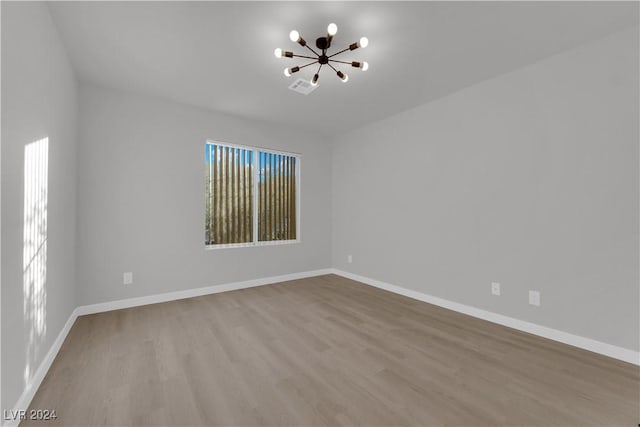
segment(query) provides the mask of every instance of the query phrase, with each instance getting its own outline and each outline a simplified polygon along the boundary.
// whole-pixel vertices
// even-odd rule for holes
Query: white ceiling
[[[624,28],[638,23],[638,2],[232,2],[55,2],[48,4],[80,79],[109,87],[149,94],[242,117],[295,127],[327,135],[334,135],[391,115]],[[349,83],[343,83],[329,70],[323,68],[318,89],[306,96],[286,89],[293,80],[282,75],[285,66],[298,64],[290,59],[276,59],[272,52],[277,46],[303,54],[304,49],[288,40],[289,31],[296,28],[313,46],[315,38],[323,35],[329,22],[337,22],[338,30],[332,49],[345,46],[365,34],[371,42],[367,48],[350,52],[340,59],[369,61],[370,69],[365,72],[348,67]],[[310,67],[295,75],[309,79],[313,73]]]

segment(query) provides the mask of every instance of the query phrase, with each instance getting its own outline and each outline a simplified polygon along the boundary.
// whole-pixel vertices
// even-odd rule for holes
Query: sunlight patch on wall
[[[46,298],[47,262],[47,214],[48,192],[48,137],[25,145],[24,182],[24,223],[23,246],[23,306],[26,346],[26,363],[24,373],[24,380],[27,385],[34,373],[43,340],[46,335]]]

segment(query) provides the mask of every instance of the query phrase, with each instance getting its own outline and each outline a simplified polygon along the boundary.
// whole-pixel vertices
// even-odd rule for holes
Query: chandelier
[[[284,74],[288,77],[304,68],[311,66],[315,64],[319,64],[318,68],[310,82],[315,87],[318,83],[319,75],[321,70],[324,65],[330,67],[343,82],[348,82],[348,75],[337,69],[331,64],[346,64],[364,71],[368,70],[368,63],[363,61],[342,61],[333,58],[342,53],[360,48],[366,48],[369,40],[365,37],[361,37],[359,41],[351,44],[344,49],[332,54],[326,53],[331,47],[333,37],[337,32],[337,26],[334,22],[327,26],[327,35],[316,39],[315,46],[321,53],[310,47],[295,29],[291,31],[289,37],[292,42],[296,42],[303,47],[306,47],[314,56],[296,54],[290,51],[284,51],[278,47],[274,52],[276,58],[303,58],[313,60],[303,65],[285,68]]]

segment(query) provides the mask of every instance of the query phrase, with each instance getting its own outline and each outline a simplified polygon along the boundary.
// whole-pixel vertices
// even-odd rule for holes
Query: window
[[[299,215],[298,202],[300,159],[298,155],[208,141],[205,146],[205,244],[209,247],[233,247],[295,242],[299,239]]]

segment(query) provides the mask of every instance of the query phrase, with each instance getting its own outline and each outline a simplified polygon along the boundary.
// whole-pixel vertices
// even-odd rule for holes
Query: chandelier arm
[[[337,60],[329,59],[330,62],[334,62],[350,65],[352,65],[352,62],[343,61]]]
[[[318,57],[322,55],[319,54],[307,44],[307,45],[304,46],[306,47]]]
[[[332,68],[335,72],[338,72],[338,70],[329,63],[327,63],[328,66]]]
[[[317,74],[319,74],[321,69],[323,65],[324,64],[320,64],[320,65],[316,73]]]
[[[302,66],[299,66],[299,70],[300,69],[307,67],[316,63],[318,63],[318,62],[316,59],[315,61],[308,63]]]
[[[345,52],[350,50],[350,48],[348,47],[344,49],[329,56],[327,57],[330,58],[331,58],[337,55]]]
[[[317,58],[315,57],[302,55],[294,54],[291,56],[296,57],[304,58],[317,60]]]

